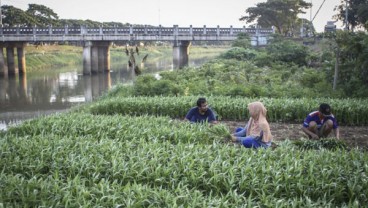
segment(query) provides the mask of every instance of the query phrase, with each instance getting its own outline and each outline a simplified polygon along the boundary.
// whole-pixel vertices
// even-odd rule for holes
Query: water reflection
[[[55,76],[51,75],[35,77],[27,80],[27,75],[17,76],[5,78],[0,78],[0,129],[4,129],[7,124],[12,123],[16,123],[20,120],[36,117],[40,115],[63,111],[75,104],[93,100],[93,99],[98,97],[111,88],[112,84],[110,73],[101,74],[90,76],[85,76],[79,75],[77,71],[60,73]]]
[[[28,119],[57,112],[64,112],[72,106],[79,103],[90,102],[99,97],[118,83],[131,84],[136,77],[134,70],[129,68],[128,64],[124,62],[111,67],[111,73],[104,73],[88,76],[81,75],[82,67],[71,69],[59,69],[66,72],[55,73],[55,68],[41,74],[33,73],[9,77],[0,77],[0,130],[6,129],[10,123],[18,123],[22,120]],[[173,70],[172,59],[169,58],[159,60],[149,61],[140,66],[143,73],[153,73],[165,70]],[[200,65],[210,58],[203,58],[195,63],[191,60],[189,66],[195,66]]]

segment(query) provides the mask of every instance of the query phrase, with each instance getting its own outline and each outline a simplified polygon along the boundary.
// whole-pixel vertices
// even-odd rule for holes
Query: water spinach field
[[[0,203],[6,207],[177,207],[337,207],[361,207],[368,203],[367,153],[358,149],[345,147],[338,142],[330,142],[330,146],[321,147],[296,144],[287,140],[279,142],[277,149],[257,150],[247,149],[224,142],[224,138],[228,132],[228,127],[222,124],[214,126],[190,124],[177,119],[195,102],[196,97],[109,97],[66,113],[36,119],[11,128],[6,132],[1,133],[0,148]],[[245,113],[241,110],[248,101],[240,98],[234,100],[227,97],[209,97],[212,106],[223,119],[244,119]],[[309,102],[309,100],[299,100],[263,99],[270,110],[270,119],[280,121],[291,119],[301,120],[300,114],[285,115],[282,104],[287,108],[288,103],[296,108],[300,102]],[[351,115],[346,123],[367,122],[354,115],[354,111],[364,112],[366,117],[368,112],[365,105],[359,105],[363,100],[353,100],[357,103],[356,109],[343,108],[338,110]],[[331,100],[331,102],[351,102],[351,100]]]

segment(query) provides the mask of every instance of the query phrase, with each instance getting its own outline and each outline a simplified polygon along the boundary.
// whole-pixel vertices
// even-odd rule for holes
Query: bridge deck
[[[0,28],[0,41],[7,42],[30,42],[41,41],[45,42],[64,41],[130,41],[134,40],[145,41],[192,41],[196,40],[201,41],[228,41],[236,39],[237,35],[241,33],[246,33],[252,36],[267,36],[275,32],[271,29],[247,28],[219,28],[206,28],[205,26],[201,28],[195,27],[180,27],[176,26],[172,27],[126,27],[120,28],[116,27],[112,28],[105,28],[101,27],[97,28],[75,27],[66,27],[60,28],[49,27],[45,28],[32,27],[22,27]]]

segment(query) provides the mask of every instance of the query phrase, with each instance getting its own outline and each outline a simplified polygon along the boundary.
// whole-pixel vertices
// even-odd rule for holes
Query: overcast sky
[[[234,27],[243,27],[246,23],[238,19],[245,14],[245,10],[249,7],[253,7],[260,2],[266,2],[266,0],[128,0],[34,0],[0,0],[2,5],[11,5],[25,11],[31,3],[44,5],[50,8],[59,15],[59,19],[88,19],[101,22],[108,22],[112,21],[135,24],[145,24],[157,26],[160,25],[168,27],[175,25],[187,28],[190,24],[194,27],[203,27],[204,24],[208,27],[228,27],[231,25]],[[326,0],[313,22],[318,32],[322,32],[327,21],[333,20],[331,17],[337,13],[333,11],[336,5],[340,4],[340,0]],[[313,4],[312,10],[308,10],[302,17],[309,19],[314,16],[324,0],[305,0]],[[342,27],[342,23],[337,23],[338,28]]]

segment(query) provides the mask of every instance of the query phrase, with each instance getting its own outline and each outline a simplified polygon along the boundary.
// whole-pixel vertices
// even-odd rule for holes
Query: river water
[[[82,76],[82,66],[78,66],[45,70],[41,72],[27,72],[25,75],[12,77],[0,77],[0,130],[6,130],[9,125],[15,125],[25,120],[58,112],[64,112],[73,106],[87,102],[91,102],[105,93],[114,86],[121,83],[131,85],[136,76],[134,72],[124,61],[120,63],[112,63],[111,70],[109,73],[104,73],[88,76]],[[173,68],[173,64],[171,56],[151,61],[147,60],[144,66],[141,66],[143,74],[148,73],[156,74],[160,71],[169,70],[178,70]],[[207,57],[202,55],[201,58],[190,58],[188,66],[197,67],[216,56],[212,54]]]

